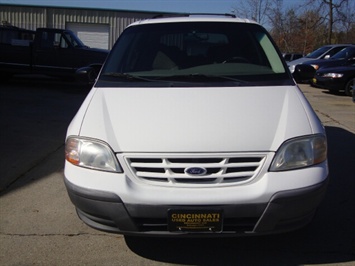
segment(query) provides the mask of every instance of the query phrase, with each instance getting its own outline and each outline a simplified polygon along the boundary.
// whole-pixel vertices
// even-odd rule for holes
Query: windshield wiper
[[[125,79],[129,81],[147,81],[152,82],[157,80],[146,78],[145,78],[141,76],[132,75],[127,73],[113,72],[107,72],[109,73],[105,73],[101,74],[104,76],[115,77]]]
[[[204,82],[208,81],[219,82],[222,80],[225,81],[231,81],[239,84],[245,84],[249,82],[235,78],[230,76],[210,75],[197,73],[189,74],[176,75],[162,76],[152,76],[148,78],[146,77],[128,74],[129,73],[111,72],[101,74],[104,76],[115,77],[128,80],[129,81],[137,81],[160,82],[180,83],[197,82]]]
[[[239,84],[243,84],[248,83],[247,81],[238,79],[233,77],[220,75],[212,75],[197,73],[192,73],[194,74],[175,75],[163,77],[161,77],[159,78],[167,80],[165,79],[173,80],[178,79],[179,81],[183,80],[188,81],[194,80],[203,81],[210,80],[208,81],[214,80],[218,81],[223,80],[225,81],[226,80],[239,83]]]

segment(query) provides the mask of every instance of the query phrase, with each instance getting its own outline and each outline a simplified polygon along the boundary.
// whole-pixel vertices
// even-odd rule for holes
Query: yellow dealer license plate
[[[223,214],[222,210],[218,209],[200,210],[191,210],[169,209],[168,212],[168,223],[169,231],[176,232],[176,231],[185,232],[221,232],[223,225]]]

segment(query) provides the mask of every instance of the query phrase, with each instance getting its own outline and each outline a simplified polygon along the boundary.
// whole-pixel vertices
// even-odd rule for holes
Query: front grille
[[[258,154],[259,155],[239,156],[226,156],[204,157],[177,157],[169,156],[149,158],[145,157],[134,157],[132,156],[126,157],[126,161],[137,178],[150,182],[174,184],[224,184],[240,182],[248,180],[256,176],[267,156]],[[195,168],[204,169],[204,173],[200,175],[189,174],[186,170],[190,168]]]

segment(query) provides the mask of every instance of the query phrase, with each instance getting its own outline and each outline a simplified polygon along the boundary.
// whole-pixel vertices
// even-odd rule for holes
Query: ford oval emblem
[[[201,167],[188,167],[190,168],[186,168],[184,172],[187,174],[192,175],[201,176],[206,174],[207,172],[207,170],[205,168]]]

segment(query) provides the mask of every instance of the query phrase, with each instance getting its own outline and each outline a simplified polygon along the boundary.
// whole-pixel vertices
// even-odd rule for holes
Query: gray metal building
[[[14,26],[27,29],[34,30],[41,27],[67,29],[71,30],[87,45],[91,47],[107,49],[111,49],[116,40],[125,27],[135,21],[149,18],[162,13],[156,12],[147,12],[119,10],[98,9],[86,8],[73,8],[57,7],[41,6],[19,5],[0,4],[0,20],[2,24],[9,23]]]

